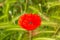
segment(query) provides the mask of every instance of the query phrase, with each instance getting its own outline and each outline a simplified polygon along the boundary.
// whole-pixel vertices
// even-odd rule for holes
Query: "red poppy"
[[[41,17],[37,14],[33,14],[29,13],[31,14],[25,14],[21,15],[18,21],[19,26],[20,26],[25,29],[28,30],[33,30],[37,28],[37,27],[41,25]]]

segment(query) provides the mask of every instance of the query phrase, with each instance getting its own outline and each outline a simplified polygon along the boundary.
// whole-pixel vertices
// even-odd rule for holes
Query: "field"
[[[33,29],[32,36],[32,40],[60,40],[60,0],[0,0],[0,40],[29,40],[29,35],[28,31],[22,28],[18,25],[18,20],[20,16],[21,15],[25,13],[33,13],[31,14],[35,13],[40,15],[42,20],[41,26],[34,30]]]

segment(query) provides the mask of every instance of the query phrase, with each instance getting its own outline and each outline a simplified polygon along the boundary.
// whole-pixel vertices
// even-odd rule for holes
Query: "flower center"
[[[32,24],[32,22],[29,22],[29,24]]]

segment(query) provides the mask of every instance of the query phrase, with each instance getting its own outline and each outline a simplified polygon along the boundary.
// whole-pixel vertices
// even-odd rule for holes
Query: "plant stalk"
[[[29,40],[32,40],[32,31],[29,31]]]

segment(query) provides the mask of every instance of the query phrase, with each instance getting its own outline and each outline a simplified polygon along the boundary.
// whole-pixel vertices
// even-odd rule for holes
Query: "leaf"
[[[32,39],[35,40],[56,40],[52,38],[34,38],[36,39]]]
[[[58,6],[54,6],[49,9],[47,15],[50,19],[50,20],[54,20],[52,21],[59,23],[60,21],[59,22],[60,18],[59,20],[60,16],[60,5],[56,5]]]

